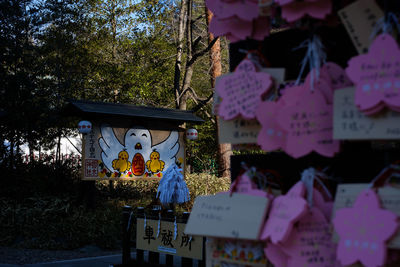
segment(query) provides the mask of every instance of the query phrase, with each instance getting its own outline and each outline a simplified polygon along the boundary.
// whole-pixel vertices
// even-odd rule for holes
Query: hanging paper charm
[[[356,106],[366,115],[371,115],[377,113],[385,107],[400,112],[400,80],[399,76],[400,70],[400,50],[395,39],[390,34],[382,34],[377,37],[371,45],[368,53],[363,55],[357,56],[350,60],[346,72],[350,78],[356,85],[355,102]]]
[[[357,198],[352,208],[344,208],[337,210],[333,222],[336,231],[340,238],[337,250],[337,259],[344,265],[349,265],[359,261],[365,266],[370,267],[384,266],[387,256],[386,243],[391,236],[393,236],[398,228],[397,216],[393,212],[386,210],[380,209],[379,198],[373,190],[369,189],[362,192]]]
[[[230,75],[227,75],[220,78],[216,85],[216,89],[218,94],[222,99],[218,112],[221,117],[225,120],[233,119],[240,115],[246,119],[250,119],[255,118],[255,111],[262,100],[262,95],[268,92],[272,84],[271,76],[269,74],[262,72],[256,72],[256,68],[253,62],[247,59],[245,59],[238,65],[237,70]]]
[[[181,204],[190,200],[190,195],[185,181],[183,175],[177,165],[173,164],[165,172],[163,177],[160,181],[157,193],[162,204],[175,203]]]

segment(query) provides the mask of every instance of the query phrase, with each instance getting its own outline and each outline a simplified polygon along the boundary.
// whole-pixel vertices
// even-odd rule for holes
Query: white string
[[[176,240],[177,236],[177,224],[176,217],[175,215],[174,226],[174,240]]]
[[[376,23],[372,31],[370,36],[370,40],[373,40],[380,32],[385,33],[391,34],[393,31],[393,23],[396,27],[398,32],[400,33],[400,24],[395,14],[391,12],[388,12],[385,16],[379,19]]]
[[[158,216],[159,216],[158,224],[157,235],[157,239],[159,237],[160,231],[161,218],[161,214],[159,212]]]
[[[144,231],[146,228],[147,222],[146,215],[144,215]]]
[[[319,79],[321,66],[326,62],[326,54],[324,50],[324,47],[320,39],[316,34],[310,39],[306,40],[293,50],[297,50],[303,48],[307,48],[306,54],[301,63],[301,69],[295,84],[299,85],[302,76],[306,66],[309,65],[310,72],[311,78],[311,88],[312,93],[314,90],[314,82]],[[315,75],[314,73],[315,70]]]
[[[317,176],[326,177],[325,173],[320,172],[313,168],[308,168],[302,172],[301,179],[301,181],[305,184],[307,192],[307,199],[308,203],[312,208],[313,200],[313,194],[314,180],[316,180],[321,186],[325,192],[328,197],[332,200],[333,198],[330,192],[323,182]]]
[[[313,203],[313,187],[315,175],[315,169],[313,168],[308,168],[303,171],[301,175],[301,180],[304,184],[306,188],[307,192],[307,201],[310,207],[312,207]]]
[[[248,175],[250,179],[251,178],[256,177],[258,182],[258,186],[263,189],[268,185],[274,186],[279,188],[280,187],[278,184],[268,181],[268,178],[263,174],[259,172],[257,172],[256,168],[253,166],[250,168],[249,169],[245,162],[241,162],[241,167],[246,171],[246,175]]]
[[[394,169],[395,170],[400,171],[400,166],[396,165],[390,165],[386,167],[376,176],[375,176],[369,185],[368,188],[372,188],[380,177],[386,172],[390,169]],[[388,178],[387,176],[387,180],[392,177],[396,177],[396,178],[400,177],[400,174],[396,173],[393,173],[395,174],[391,174]]]

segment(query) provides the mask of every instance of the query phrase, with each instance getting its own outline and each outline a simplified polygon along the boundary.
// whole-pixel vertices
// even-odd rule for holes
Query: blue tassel
[[[183,177],[183,175],[180,171],[179,167],[175,164],[173,164],[164,172],[163,177],[160,181],[157,192],[161,203],[165,205],[169,203],[175,203],[180,204],[186,202],[190,200],[190,196],[189,191]]]

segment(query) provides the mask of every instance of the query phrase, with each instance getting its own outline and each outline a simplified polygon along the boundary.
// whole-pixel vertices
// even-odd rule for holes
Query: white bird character
[[[124,144],[121,144],[116,137],[114,132],[111,126],[107,124],[103,124],[100,126],[101,132],[101,136],[99,139],[99,144],[102,150],[101,157],[104,164],[110,171],[113,171],[112,161],[118,157],[118,153],[124,149],[132,158],[128,160],[132,162],[132,171],[135,167],[132,159],[139,156],[143,156],[143,167],[143,172],[145,167],[144,163],[148,160],[152,151],[157,150],[160,154],[160,160],[164,161],[165,163],[164,169],[166,170],[172,164],[176,163],[176,156],[180,147],[179,142],[179,134],[176,130],[171,132],[167,139],[158,144],[152,146],[152,137],[148,129],[141,127],[131,128],[125,133]],[[135,171],[133,171],[134,175]]]

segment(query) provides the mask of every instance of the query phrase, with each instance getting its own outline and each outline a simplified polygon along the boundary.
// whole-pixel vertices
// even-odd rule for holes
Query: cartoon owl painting
[[[150,131],[143,127],[138,126],[130,128],[125,134],[123,145],[117,138],[111,126],[107,124],[103,124],[100,126],[101,136],[99,139],[99,144],[101,148],[101,159],[107,169],[111,171],[116,170],[121,172],[130,168],[132,169],[132,174],[136,176],[144,175],[146,167],[149,172],[154,173],[153,171],[158,170],[157,172],[160,172],[176,162],[176,156],[180,148],[178,131],[171,131],[168,137],[163,141],[154,145],[152,143],[152,137]],[[122,152],[124,160],[120,160],[119,156]],[[154,163],[146,166],[149,160]],[[154,160],[150,157],[151,154],[155,156]],[[125,155],[128,155],[127,159],[125,161]],[[132,164],[129,163],[130,160]]]

